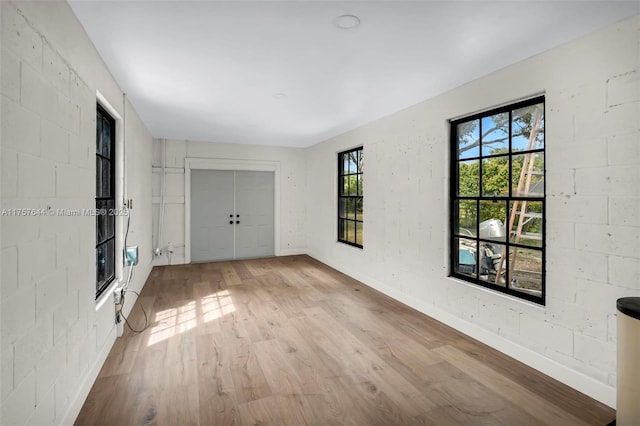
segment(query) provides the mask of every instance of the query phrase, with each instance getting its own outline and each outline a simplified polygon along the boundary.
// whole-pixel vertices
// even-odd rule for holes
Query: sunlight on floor
[[[180,307],[164,310],[156,313],[154,320],[155,325],[151,330],[148,346],[150,346],[192,329],[198,326],[198,314],[200,314],[205,323],[212,321],[235,311],[231,296],[227,290],[223,290],[204,297],[197,301],[192,301]]]
[[[204,322],[206,323],[219,318],[227,314],[234,312],[235,310],[231,297],[226,289],[225,291],[221,291],[205,297],[201,300]]]

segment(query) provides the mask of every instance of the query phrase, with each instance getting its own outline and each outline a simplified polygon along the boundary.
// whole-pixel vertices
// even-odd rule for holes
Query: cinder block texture
[[[65,216],[57,211],[95,208],[95,149],[97,92],[111,94],[105,98],[122,111],[122,93],[66,2],[20,2],[2,1],[0,92],[2,116],[0,129],[2,237],[1,242],[1,332],[2,380],[0,425],[50,425],[72,423],[101,365],[99,354],[109,350],[115,338],[115,309],[111,303],[104,303],[99,310],[95,300],[95,216]],[[126,133],[136,144],[127,147],[129,197],[136,199],[136,215],[151,217],[151,138],[132,106],[128,104]],[[140,291],[150,268],[151,238],[150,223],[136,219],[130,230],[130,242],[140,247],[143,254],[132,287]]]
[[[606,395],[614,395],[615,373],[614,369],[616,297],[640,295],[640,220],[638,215],[640,195],[640,106],[638,53],[640,20],[637,16],[508,67],[463,86],[309,148],[307,152],[307,206],[308,250],[319,260],[339,268],[386,292],[388,288],[421,306],[435,306],[434,313],[445,312],[482,329],[477,338],[486,338],[488,332],[514,343],[514,354],[523,347],[545,358],[558,362],[579,381],[583,374],[595,380]],[[448,278],[449,228],[449,149],[448,120],[541,93],[545,94],[546,274],[546,307],[536,307]],[[335,242],[335,152],[363,145],[366,169],[364,250],[354,250]],[[401,272],[417,268],[425,273],[405,274]],[[585,381],[585,392],[592,386]]]

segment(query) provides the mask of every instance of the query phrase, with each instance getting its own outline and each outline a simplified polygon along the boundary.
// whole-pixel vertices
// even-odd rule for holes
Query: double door
[[[191,170],[191,261],[196,262],[274,256],[274,173],[257,171],[209,170]]]

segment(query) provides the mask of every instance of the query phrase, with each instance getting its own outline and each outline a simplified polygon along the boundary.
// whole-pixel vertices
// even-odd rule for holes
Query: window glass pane
[[[346,238],[346,221],[342,219],[339,219],[338,224],[338,239],[341,240],[345,240]]]
[[[355,243],[356,241],[356,222],[354,221],[350,221],[348,225],[348,231],[349,233],[348,238],[349,242]]]
[[[347,218],[351,220],[355,220],[356,205],[355,200],[354,198],[347,198],[346,201],[347,214]]]
[[[512,156],[512,196],[528,197],[540,197],[544,196],[544,153],[535,153],[516,155]]]
[[[357,177],[358,183],[357,195],[362,196],[363,194],[363,174],[359,174]]]
[[[476,236],[477,220],[477,205],[475,200],[461,200],[456,202],[456,216],[454,233],[463,236]]]
[[[515,251],[515,258],[510,261],[511,266],[509,271],[510,283],[510,287],[515,290],[538,296],[542,295],[542,250],[518,248]]]
[[[341,178],[342,180],[341,191],[340,195],[348,195],[349,193],[349,177],[347,176],[345,176]]]
[[[358,195],[357,194],[357,175],[349,175],[348,178],[349,195],[354,196]]]
[[[101,159],[102,164],[101,166],[102,174],[101,183],[100,196],[104,197],[108,197],[112,196],[111,191],[111,177],[110,162],[105,159]]]
[[[357,155],[357,151],[352,151],[346,154],[346,155],[348,159],[348,172],[351,173],[356,173],[357,169],[357,161],[356,157]]]
[[[482,155],[484,156],[508,153],[509,145],[509,113],[500,113],[495,115],[482,118]]]
[[[344,198],[339,198],[338,201],[338,217],[341,218],[345,218],[347,217],[346,204],[346,199]]]
[[[107,223],[106,215],[100,214],[100,211],[107,208],[107,200],[96,200],[96,209],[98,210],[98,214],[96,214],[96,236],[97,240],[96,244],[102,243],[107,237],[107,227],[106,223]]]
[[[517,151],[530,150],[544,148],[544,103],[537,104],[518,109],[512,112],[512,151]]]
[[[505,287],[505,281],[506,271],[504,265],[503,265],[498,278],[498,271],[500,270],[502,255],[506,256],[505,245],[501,244],[487,243],[481,242],[480,245],[479,261],[480,267],[480,280]]]
[[[482,165],[482,195],[487,197],[492,196],[509,196],[509,156],[502,156],[500,157],[493,157],[488,159],[484,159]]]
[[[478,179],[478,160],[470,160],[468,161],[462,161],[458,163],[458,196],[479,196]]]
[[[356,200],[356,215],[355,219],[362,221],[363,219],[363,198],[361,197],[357,199]]]
[[[480,150],[479,149],[479,142],[480,138],[479,131],[479,120],[473,120],[456,125],[457,145],[458,159],[466,159],[479,157]]]
[[[357,169],[359,173],[363,173],[363,156],[364,152],[363,149],[359,149],[358,152],[358,158]]]
[[[487,239],[495,241],[506,242],[506,225],[507,201],[492,201],[482,200],[480,203],[480,214],[479,237],[483,239]]]
[[[115,206],[114,200],[107,200],[107,210],[105,215],[107,226],[107,237],[109,238],[114,237],[115,233],[115,215],[111,214]]]
[[[97,214],[96,217],[96,244],[99,244],[104,238],[104,230],[106,227],[101,219],[99,214]]]
[[[340,154],[340,155],[342,167],[341,174],[348,174],[349,172],[349,156],[345,153]]]
[[[534,247],[542,247],[543,231],[543,219],[542,202],[524,201],[513,201],[510,208],[511,214],[514,218],[514,223],[510,238],[511,242]]]
[[[106,245],[107,249],[106,250],[106,270],[105,277],[108,282],[114,277],[115,271],[114,272],[115,266],[115,240],[110,240]]]
[[[355,243],[359,245],[363,245],[363,223],[361,222],[357,222],[355,223],[356,227],[356,234]]]
[[[98,197],[102,196],[102,160],[100,157],[96,156],[96,196]]]
[[[101,154],[107,158],[111,158],[111,139],[112,135],[111,133],[113,129],[111,129],[111,123],[105,118],[103,123],[102,130],[103,130],[102,135],[102,149]]]
[[[458,273],[474,277],[476,276],[476,265],[477,253],[475,240],[460,238],[454,238],[454,246],[458,247],[457,254],[454,259],[454,271]]]
[[[101,113],[98,113],[97,118],[96,139],[96,153],[102,153],[102,118],[100,114]]]
[[[97,284],[97,290],[100,290],[103,283],[104,283],[106,276],[106,243],[105,245],[101,245],[97,247],[96,252],[96,262]]]

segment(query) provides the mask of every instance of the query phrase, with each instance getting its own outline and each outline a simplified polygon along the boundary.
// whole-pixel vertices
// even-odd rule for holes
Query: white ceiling
[[[639,1],[467,1],[355,1],[288,1],[69,1],[104,60],[154,137],[237,143],[246,143],[306,147],[411,105],[604,26],[640,12]],[[337,17],[346,14],[359,16],[361,23],[356,29],[343,30],[334,25]]]

